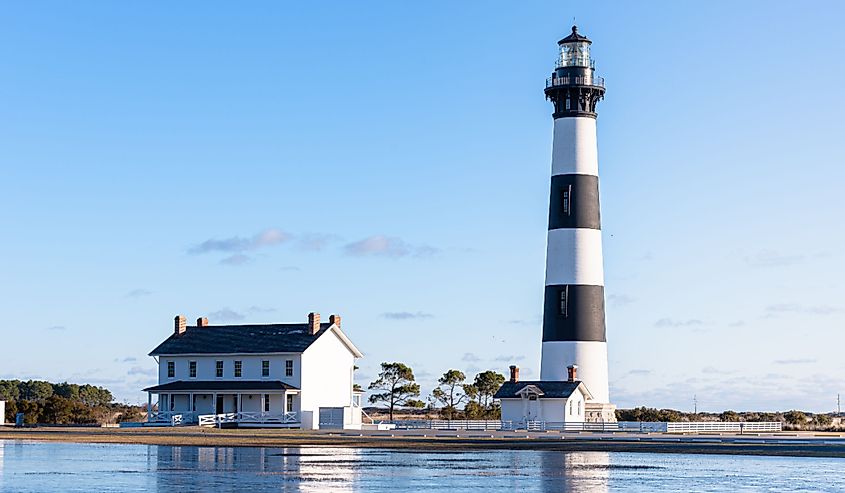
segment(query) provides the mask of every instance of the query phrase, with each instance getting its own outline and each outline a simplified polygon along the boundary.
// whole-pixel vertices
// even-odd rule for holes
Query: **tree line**
[[[86,384],[81,385],[65,382],[57,383],[35,380],[22,381],[18,380],[0,380],[0,400],[6,400],[6,422],[15,422],[16,413],[24,413],[24,424],[48,423],[53,424],[99,424],[127,420],[139,419],[143,410],[140,406],[129,406],[112,403],[113,395],[107,388]]]
[[[792,410],[784,412],[738,412],[730,410],[719,413],[690,413],[669,409],[659,409],[643,407],[628,409],[617,409],[616,416],[618,421],[684,422],[697,421],[750,422],[780,422],[784,424],[784,429],[790,430],[820,430],[833,429],[833,418],[830,414],[808,413],[797,410]]]
[[[506,379],[503,375],[491,370],[478,373],[470,383],[463,372],[450,368],[438,379],[438,383],[426,401],[420,400],[421,390],[410,367],[400,362],[383,362],[377,379],[370,384],[368,389],[375,392],[369,396],[369,403],[386,405],[390,421],[393,421],[396,408],[405,407],[419,409],[427,408],[445,419],[500,419],[501,413],[500,406],[494,402],[493,396]]]

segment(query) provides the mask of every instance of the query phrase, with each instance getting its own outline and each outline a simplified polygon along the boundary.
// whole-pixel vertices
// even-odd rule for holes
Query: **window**
[[[293,375],[293,368],[294,364],[293,360],[286,360],[285,365],[285,376],[288,377],[292,377]]]
[[[580,415],[581,415],[582,411],[582,405],[581,401],[578,401],[577,408],[577,414]]]
[[[262,363],[262,377],[269,377],[270,375],[270,364],[269,360],[263,360]]]
[[[195,361],[190,361],[189,364],[189,377],[192,378],[196,378],[197,376],[197,362]]]
[[[175,362],[171,361],[167,361],[167,377],[170,378],[174,378],[175,376]]]
[[[217,362],[216,360],[216,377],[218,378],[222,378],[223,374],[224,364],[222,360],[218,360]]]
[[[572,192],[570,184],[567,188],[562,191],[562,208],[563,214],[569,216],[571,213],[571,200]]]
[[[242,361],[234,361],[234,377],[239,378],[242,376]]]
[[[270,410],[270,396],[269,394],[265,394],[264,397],[264,412],[269,412]]]
[[[285,407],[286,412],[293,412],[294,406],[294,395],[292,394],[286,394],[286,409]]]
[[[568,286],[564,286],[560,293],[560,315],[567,317],[568,315]]]
[[[574,401],[570,401],[569,404],[569,414],[572,415],[574,414]]]

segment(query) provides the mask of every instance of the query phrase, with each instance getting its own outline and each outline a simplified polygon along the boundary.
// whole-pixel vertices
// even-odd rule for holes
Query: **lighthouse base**
[[[616,413],[616,406],[608,403],[598,403],[589,401],[585,403],[585,422],[595,423],[617,422]]]

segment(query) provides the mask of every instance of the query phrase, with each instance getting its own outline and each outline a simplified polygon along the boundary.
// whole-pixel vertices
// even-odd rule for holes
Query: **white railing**
[[[403,420],[390,422],[398,429],[466,430],[504,430],[594,432],[624,432],[657,433],[742,432],[775,432],[782,431],[782,423],[778,422],[558,422],[538,420],[516,421],[482,420]]]
[[[199,426],[219,426],[223,424],[237,424],[241,423],[246,424],[297,424],[300,422],[296,412],[275,413],[261,412],[239,412],[237,413],[227,413],[200,415],[198,421]]]
[[[574,77],[564,76],[562,77],[551,77],[546,79],[546,88],[560,86],[576,85],[591,86],[605,87],[605,82],[604,78],[597,76],[576,76]]]
[[[151,412],[149,416],[148,422],[153,423],[169,423],[174,426],[191,423],[195,423],[197,418],[197,413],[185,411],[184,412],[176,411],[170,411],[166,412],[162,411],[163,412]]]
[[[748,432],[777,432],[782,431],[782,423],[778,422],[672,422],[666,423],[667,427],[666,431],[672,433],[720,432],[737,432],[741,433]]]

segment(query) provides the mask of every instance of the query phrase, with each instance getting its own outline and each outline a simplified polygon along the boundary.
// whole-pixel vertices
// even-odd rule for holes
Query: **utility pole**
[[[837,416],[841,415],[841,405],[840,394],[837,394]]]
[[[697,395],[694,395],[694,399],[693,397],[694,403],[694,414],[698,414],[697,409]]]

